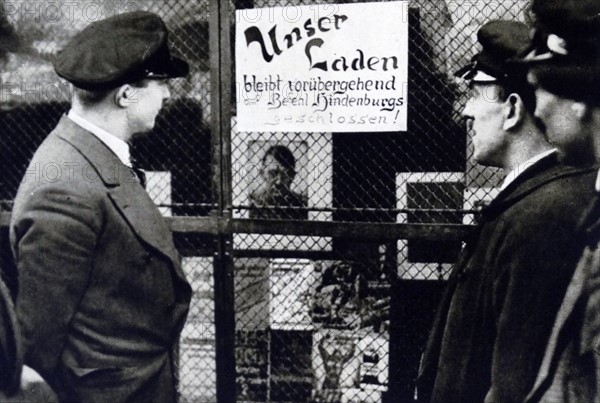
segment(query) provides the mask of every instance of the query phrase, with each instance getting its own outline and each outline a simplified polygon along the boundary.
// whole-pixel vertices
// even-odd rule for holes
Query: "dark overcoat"
[[[11,294],[0,275],[0,399],[2,396],[2,392],[6,392],[10,395],[18,391],[20,384],[20,379],[22,367],[22,354],[20,338],[20,332],[18,323]]]
[[[482,213],[480,225],[467,241],[462,256],[452,272],[446,292],[439,307],[419,371],[418,390],[420,400],[451,403],[480,402],[522,402],[533,385],[553,323],[557,311],[581,250],[581,242],[575,235],[576,222],[592,195],[594,179],[593,169],[560,167],[554,154],[544,158],[526,170],[504,189]]]
[[[175,402],[175,394],[172,352],[187,315],[191,294],[168,228],[163,218],[132,172],[96,137],[64,116],[55,129],[36,151],[17,194],[11,219],[10,239],[19,275],[19,289],[16,306],[22,332],[25,363],[39,372],[56,391],[62,401],[105,402]]]
[[[1,392],[5,392],[10,395],[18,391],[20,385],[22,365],[22,354],[20,338],[20,333],[14,305],[14,296],[16,292],[16,280],[14,267],[8,245],[8,231],[1,227],[0,232],[0,265],[0,399],[4,396]]]
[[[555,321],[550,338],[535,384],[526,401],[531,402],[556,403],[591,402],[600,402],[600,193],[596,193],[581,221],[581,231],[585,247],[566,292]]]

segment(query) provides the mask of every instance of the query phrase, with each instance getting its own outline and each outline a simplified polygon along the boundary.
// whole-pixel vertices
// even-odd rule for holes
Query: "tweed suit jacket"
[[[173,243],[171,234],[159,212],[132,172],[100,140],[65,116],[36,151],[17,194],[11,219],[10,239],[19,275],[19,289],[16,306],[22,332],[25,363],[39,372],[55,390],[63,402],[175,402],[172,350],[185,321],[192,292],[180,265],[180,259]]]
[[[578,219],[592,195],[594,170],[565,167],[559,165],[554,154],[539,161],[520,175],[497,196],[488,207],[483,210],[480,224],[467,242],[461,259],[453,269],[446,292],[440,304],[421,364],[418,381],[419,401],[453,403],[478,402],[522,402],[534,383],[552,327],[553,322],[580,252],[580,243],[574,235]]]

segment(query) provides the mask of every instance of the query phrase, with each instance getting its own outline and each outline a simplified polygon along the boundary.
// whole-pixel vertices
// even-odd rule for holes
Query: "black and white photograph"
[[[0,402],[15,403],[600,403],[600,0],[27,0],[0,0]]]

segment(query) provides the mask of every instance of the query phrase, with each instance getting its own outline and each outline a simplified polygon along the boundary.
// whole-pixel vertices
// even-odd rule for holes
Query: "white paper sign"
[[[240,131],[368,132],[383,131],[405,131],[407,126],[408,38],[408,1],[379,3],[295,6],[240,10],[236,11],[236,67],[237,117]]]

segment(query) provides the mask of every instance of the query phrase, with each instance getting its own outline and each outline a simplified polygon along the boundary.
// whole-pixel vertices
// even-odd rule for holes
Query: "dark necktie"
[[[132,156],[130,159],[133,173],[135,174],[139,182],[144,189],[146,186],[146,175],[144,171],[140,168],[137,159]]]

